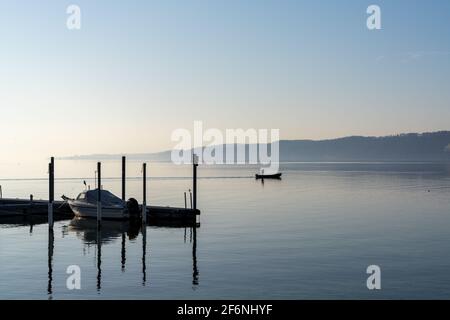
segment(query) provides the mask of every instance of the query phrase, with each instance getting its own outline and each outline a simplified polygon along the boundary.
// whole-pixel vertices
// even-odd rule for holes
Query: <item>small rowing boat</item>
[[[275,174],[255,174],[255,178],[258,179],[281,179],[281,177],[282,173],[277,173]]]

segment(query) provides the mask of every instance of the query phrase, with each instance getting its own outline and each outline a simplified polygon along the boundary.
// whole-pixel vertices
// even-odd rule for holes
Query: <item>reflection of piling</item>
[[[199,271],[197,265],[197,258],[196,254],[197,246],[197,242],[196,225],[194,225],[193,230],[193,239],[192,252],[193,272],[193,279],[192,283],[194,286],[199,284],[198,275],[199,277]]]
[[[54,242],[54,234],[53,229],[50,228],[48,231],[48,281],[47,292],[49,295],[52,294],[52,290],[53,270],[53,262]]]
[[[49,193],[48,214],[48,222],[49,228],[53,228],[54,221],[53,212],[54,192],[54,157],[51,157],[51,160],[49,164]]]
[[[193,157],[193,209],[197,209],[197,174],[198,160],[198,156],[194,154]]]
[[[122,234],[121,251],[121,269],[123,273],[125,271],[126,255],[126,250],[125,246],[126,238],[124,231]]]
[[[122,156],[122,200],[125,201],[126,197],[126,157],[124,156]]]
[[[146,174],[147,163],[143,163],[143,169],[142,167],[143,175],[143,195],[142,214],[142,221],[145,225],[146,221],[147,215],[147,202],[146,200],[147,190],[146,179],[147,181]]]
[[[97,290],[100,291],[101,289],[101,271],[102,273],[101,266],[101,231],[99,228],[97,231]]]
[[[98,162],[97,165],[97,173],[98,177],[97,178],[98,182],[97,195],[97,222],[99,228],[101,225],[102,216],[101,189],[101,162]]]
[[[142,285],[145,286],[146,282],[146,247],[147,243],[146,234],[146,227],[147,226],[143,225],[141,230],[142,234],[142,255],[142,274],[143,276],[142,281]]]

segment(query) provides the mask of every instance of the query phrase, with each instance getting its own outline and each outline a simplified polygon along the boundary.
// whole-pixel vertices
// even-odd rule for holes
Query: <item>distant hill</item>
[[[327,140],[280,140],[280,161],[284,162],[291,161],[335,161],[339,162],[350,161],[439,161],[450,162],[450,131],[441,131],[429,133],[412,133],[378,137],[353,136]],[[171,151],[165,151],[157,153],[129,154],[127,158],[131,160],[140,160],[159,161],[166,162],[170,161]],[[119,155],[94,154],[96,155],[86,155],[61,158],[61,159],[82,160],[99,160],[118,159]],[[248,144],[246,148],[248,151]]]
[[[336,139],[316,141],[306,140],[280,141],[280,152],[282,161],[450,161],[450,131],[442,131],[440,132],[418,134],[414,133],[380,137],[370,137],[354,136]]]

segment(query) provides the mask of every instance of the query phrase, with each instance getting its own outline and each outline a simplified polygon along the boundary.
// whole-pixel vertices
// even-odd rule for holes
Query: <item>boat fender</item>
[[[130,218],[138,218],[140,217],[140,213],[138,201],[134,198],[130,198],[127,202],[127,207],[129,214]]]

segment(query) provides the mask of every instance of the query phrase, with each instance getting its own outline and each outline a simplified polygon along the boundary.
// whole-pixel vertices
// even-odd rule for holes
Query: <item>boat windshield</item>
[[[77,200],[85,200],[86,196],[86,194],[87,193],[83,192],[78,195]]]
[[[123,205],[124,203],[122,200],[110,192],[105,190],[101,190],[101,202],[107,205]],[[98,195],[98,189],[94,190],[91,190],[84,193],[86,197],[82,199],[85,200],[90,203],[97,203]]]

